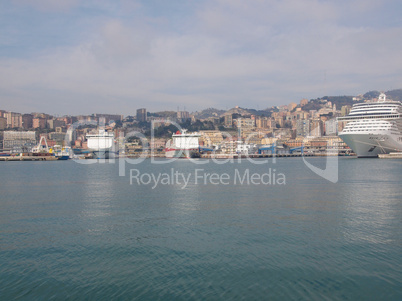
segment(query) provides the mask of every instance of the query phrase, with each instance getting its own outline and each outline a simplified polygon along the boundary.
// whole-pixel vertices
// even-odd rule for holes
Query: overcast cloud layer
[[[372,90],[388,90],[402,87],[402,42],[401,1],[371,0],[344,1],[292,0],[277,1],[267,0],[208,0],[204,1],[162,0],[127,1],[107,0],[86,1],[72,0],[15,0],[0,2],[0,109],[22,112],[42,111],[57,114],[117,113],[127,115],[135,113],[136,108],[145,107],[151,111],[185,109],[192,111],[210,107],[224,109],[236,106],[262,108],[328,95],[355,95]]]

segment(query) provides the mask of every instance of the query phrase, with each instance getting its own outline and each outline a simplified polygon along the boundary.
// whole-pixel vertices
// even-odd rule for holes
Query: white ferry
[[[172,139],[167,142],[165,150],[165,158],[192,158],[199,157],[199,142],[200,134],[196,133],[187,133],[187,130],[182,130],[182,132],[178,131],[172,135]]]
[[[108,132],[104,129],[99,129],[97,133],[90,133],[86,135],[87,141],[88,139],[88,149],[92,151],[94,154],[96,159],[97,158],[109,158],[110,154],[112,154],[113,145],[114,141],[114,135],[112,132]]]
[[[377,101],[364,103],[354,104],[349,115],[344,117],[339,117],[338,121],[348,122],[343,131],[339,133],[339,137],[356,153],[358,157],[378,157],[379,154],[387,154],[391,152],[395,152],[402,151],[402,103],[399,101],[386,100],[386,95],[382,92]]]

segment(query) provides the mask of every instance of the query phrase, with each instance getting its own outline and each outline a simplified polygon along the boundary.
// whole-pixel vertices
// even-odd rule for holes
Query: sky
[[[150,111],[177,110],[198,111],[207,108],[229,109],[235,106],[259,109],[330,95],[357,95],[373,90],[385,91],[402,87],[402,17],[402,0],[343,0],[331,1],[309,0],[120,0],[0,0],[0,109],[24,113],[43,112],[57,115],[103,113],[133,115],[138,108],[146,108]]]

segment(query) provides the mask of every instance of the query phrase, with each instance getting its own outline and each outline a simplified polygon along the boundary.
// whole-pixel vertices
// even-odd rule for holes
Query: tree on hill
[[[315,99],[311,99],[309,103],[302,107],[303,111],[307,111],[307,112],[311,110],[318,110],[322,107],[322,103],[318,101],[320,100]]]
[[[395,101],[402,101],[402,89],[395,89],[397,90],[393,90],[385,92],[386,96]]]
[[[314,110],[318,110],[324,106],[325,102],[324,100],[330,101],[333,105],[335,104],[337,109],[340,109],[341,107],[346,105],[351,106],[355,103],[352,96],[326,96],[319,98],[315,99],[311,99],[307,105],[303,106],[303,110],[305,111]]]
[[[364,99],[368,99],[377,98],[379,97],[380,93],[379,91],[370,91],[368,92],[363,95]]]

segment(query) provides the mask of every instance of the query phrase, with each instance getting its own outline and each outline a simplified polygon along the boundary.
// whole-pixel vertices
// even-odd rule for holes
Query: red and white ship
[[[182,130],[182,132],[178,131],[172,135],[172,139],[167,142],[165,150],[165,154],[166,158],[192,158],[199,157],[199,142],[200,134],[196,133],[187,133],[187,130]]]

